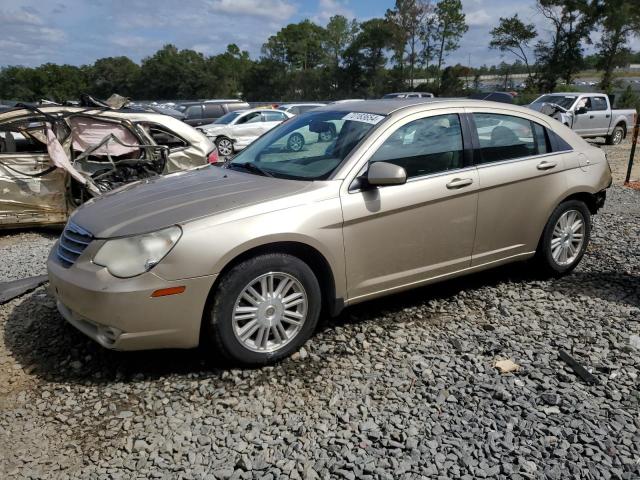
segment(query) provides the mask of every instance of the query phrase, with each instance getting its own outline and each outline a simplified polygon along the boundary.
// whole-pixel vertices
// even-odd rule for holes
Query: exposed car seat
[[[483,156],[491,161],[497,161],[514,158],[520,158],[528,156],[530,152],[526,145],[521,141],[513,130],[507,127],[501,125],[495,127],[491,133],[491,137],[490,146],[482,149]]]

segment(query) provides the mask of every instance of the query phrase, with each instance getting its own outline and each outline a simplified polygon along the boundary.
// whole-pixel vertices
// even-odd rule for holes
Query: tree
[[[420,60],[419,51],[419,46],[423,29],[423,25],[432,8],[430,0],[396,0],[394,8],[387,10],[385,18],[391,23],[393,34],[392,43],[392,47],[394,51],[394,59],[399,68],[401,83],[405,84],[406,78],[405,69],[405,65],[408,64],[409,73],[408,71],[409,84],[413,86],[415,75],[415,69]]]
[[[110,57],[98,59],[89,70],[89,77],[91,85],[89,93],[99,98],[107,98],[115,92],[124,96],[133,97],[137,95],[136,86],[137,88],[140,72],[140,66],[127,57],[121,56],[119,57]]]
[[[449,53],[458,49],[461,37],[467,32],[468,28],[460,0],[440,0],[437,4],[435,10],[435,18],[433,22],[432,36],[434,40],[437,63],[437,74],[440,74],[444,60]]]
[[[139,83],[141,92],[145,92],[147,99],[184,99],[205,98],[214,96],[215,88],[215,79],[208,68],[207,62],[201,53],[189,49],[179,50],[174,45],[166,45],[151,56],[142,60]]]
[[[296,24],[289,24],[276,33],[276,35],[271,36],[263,46],[263,53],[267,58],[287,64],[292,69],[298,69],[305,70],[314,68],[322,64],[327,59],[323,47],[326,34],[326,30],[307,19]]]
[[[336,70],[340,66],[344,53],[348,47],[354,40],[358,32],[359,28],[357,21],[353,20],[350,21],[345,17],[341,15],[336,15],[331,17],[325,28],[324,45],[323,49],[329,57],[329,61]]]
[[[594,28],[594,18],[593,5],[590,0],[538,0],[538,10],[551,24],[553,29],[552,40],[538,42],[535,49],[536,58],[539,66],[540,86],[544,91],[554,91],[558,78],[563,78],[566,84],[570,84],[574,74],[582,67],[582,41],[589,41],[589,36]]]
[[[355,68],[362,72],[366,79],[363,83],[368,96],[377,96],[384,91],[385,73],[384,68],[388,62],[384,52],[393,45],[393,27],[386,19],[375,18],[364,22],[360,26],[361,30],[351,46],[349,54],[352,68]]]
[[[602,28],[602,36],[597,45],[599,56],[596,66],[603,71],[600,88],[606,91],[610,91],[612,87],[613,71],[615,67],[623,65],[630,53],[628,42],[631,34],[640,34],[640,7],[637,0],[608,0],[599,2],[596,7],[596,13]]]
[[[252,62],[247,51],[241,51],[239,47],[235,44],[229,44],[225,52],[207,59],[208,67],[211,76],[214,80],[215,86],[213,96],[230,97],[240,97],[243,89],[243,80],[251,66]]]
[[[532,77],[532,73],[527,53],[531,41],[536,38],[537,34],[534,24],[524,24],[516,14],[512,17],[501,17],[498,25],[490,32],[492,39],[489,45],[491,49],[497,49],[503,52],[510,52],[525,64],[530,83]]]

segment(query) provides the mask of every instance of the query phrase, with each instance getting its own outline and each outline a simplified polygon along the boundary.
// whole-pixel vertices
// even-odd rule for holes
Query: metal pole
[[[636,147],[638,142],[638,138],[640,130],[640,113],[636,113],[636,123],[633,131],[632,140],[632,144],[628,166],[625,182],[624,184],[627,185],[629,183],[635,155]]]

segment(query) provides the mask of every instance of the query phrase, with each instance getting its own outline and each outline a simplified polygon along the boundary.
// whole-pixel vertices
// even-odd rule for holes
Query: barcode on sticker
[[[371,124],[375,125],[384,119],[385,117],[381,115],[366,113],[352,112],[343,117],[343,120],[347,121],[348,120],[362,122]]]

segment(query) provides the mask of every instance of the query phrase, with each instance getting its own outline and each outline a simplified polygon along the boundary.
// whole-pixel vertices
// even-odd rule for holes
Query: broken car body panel
[[[107,109],[56,106],[52,107],[13,109],[0,115],[0,228],[11,228],[30,225],[63,224],[71,211],[88,199],[138,180],[206,165],[208,154],[215,149],[213,144],[203,135],[179,120],[157,113],[118,111]]]

